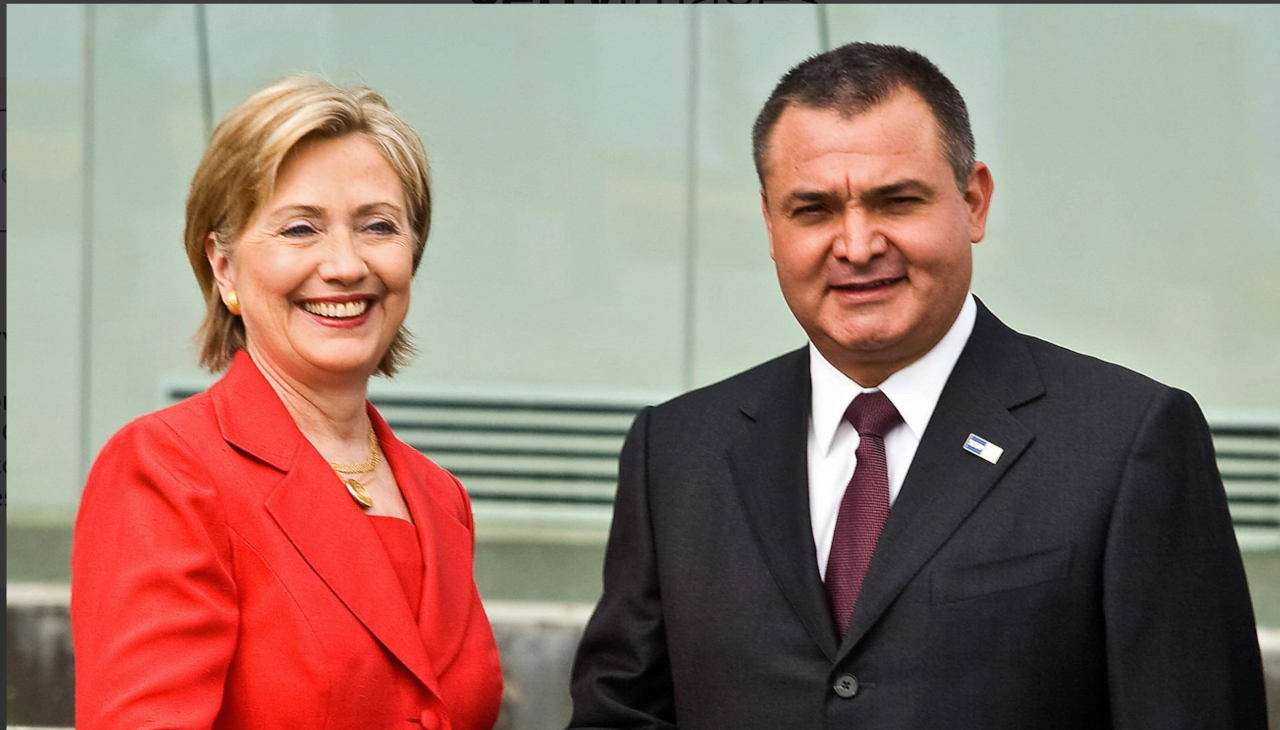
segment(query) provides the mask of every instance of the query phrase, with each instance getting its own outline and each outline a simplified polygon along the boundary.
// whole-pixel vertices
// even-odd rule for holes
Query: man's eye
[[[903,207],[917,204],[923,201],[921,198],[913,196],[898,196],[887,199],[887,204],[894,207]]]
[[[824,207],[818,204],[812,204],[814,205],[809,205],[798,208],[793,211],[793,215],[797,216],[818,214],[824,212]]]

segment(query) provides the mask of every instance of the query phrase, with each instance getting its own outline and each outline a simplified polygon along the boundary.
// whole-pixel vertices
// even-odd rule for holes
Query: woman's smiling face
[[[409,306],[414,246],[401,181],[378,147],[363,135],[355,134],[337,138],[306,140],[291,150],[280,166],[271,199],[255,215],[228,254],[210,246],[209,258],[223,294],[232,287],[237,293],[246,334],[247,350],[257,363],[291,379],[314,386],[372,375],[404,320]]]

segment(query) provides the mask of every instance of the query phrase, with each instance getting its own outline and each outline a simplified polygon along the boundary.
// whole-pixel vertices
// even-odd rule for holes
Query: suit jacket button
[[[429,710],[425,710],[421,713],[418,721],[423,726],[425,730],[438,730],[438,725],[435,714]]]
[[[846,673],[838,676],[833,685],[833,689],[838,696],[842,698],[847,699],[854,697],[857,693],[859,689],[859,685],[855,676]]]

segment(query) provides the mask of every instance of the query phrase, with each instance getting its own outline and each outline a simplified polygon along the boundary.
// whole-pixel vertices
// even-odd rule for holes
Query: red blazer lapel
[[[417,609],[422,643],[430,649],[430,659],[437,673],[443,673],[461,647],[465,632],[458,628],[468,626],[468,613],[476,604],[468,587],[473,585],[472,565],[473,535],[468,512],[464,508],[462,499],[451,504],[444,498],[462,489],[450,474],[422,457],[414,448],[398,440],[378,413],[369,405],[368,412],[418,531],[419,542],[423,549],[424,578],[421,602]]]
[[[439,695],[435,678],[413,616],[402,596],[400,583],[372,525],[321,456],[299,431],[279,398],[245,352],[239,352],[226,376],[211,391],[220,427],[228,443],[286,473],[264,501],[270,515],[312,568],[366,628],[432,692]]]
[[[247,353],[242,350],[237,353],[228,371],[209,391],[220,431],[228,442],[239,450],[259,459],[281,471],[287,471],[301,443],[305,440],[281,401]]]

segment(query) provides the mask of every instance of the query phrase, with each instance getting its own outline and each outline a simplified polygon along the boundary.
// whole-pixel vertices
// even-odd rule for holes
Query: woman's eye
[[[309,224],[303,223],[295,223],[286,227],[281,231],[281,235],[295,238],[308,236],[316,233],[316,229]]]
[[[390,222],[382,220],[371,221],[366,227],[366,230],[376,234],[389,235],[397,232],[396,226]]]

